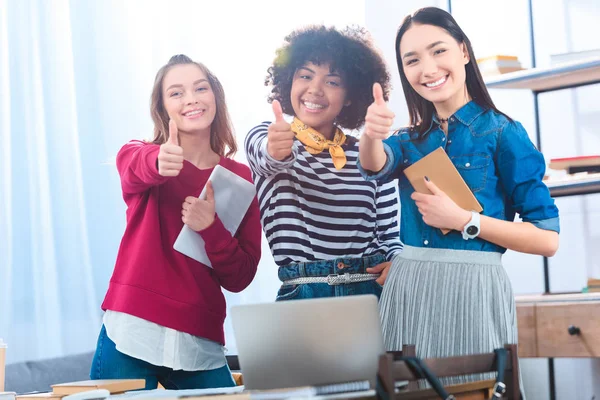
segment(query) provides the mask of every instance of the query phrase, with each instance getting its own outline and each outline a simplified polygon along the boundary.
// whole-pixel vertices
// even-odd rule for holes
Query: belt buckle
[[[327,282],[329,286],[336,285],[347,284],[351,283],[351,281],[350,274],[346,273],[342,274],[329,274],[327,277]]]
[[[329,274],[327,277],[327,284],[331,286],[333,285],[337,285],[338,284],[336,281],[336,279],[340,276],[337,274]]]

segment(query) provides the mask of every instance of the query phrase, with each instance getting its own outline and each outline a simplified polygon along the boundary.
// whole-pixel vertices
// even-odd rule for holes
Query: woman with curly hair
[[[344,32],[322,26],[313,26],[293,32],[285,38],[285,44],[277,50],[273,65],[269,69],[265,84],[273,87],[268,100],[273,106],[275,121],[262,123],[250,131],[245,142],[245,149],[257,189],[263,227],[279,271],[278,275],[282,285],[277,295],[277,301],[309,298],[369,294],[380,296],[391,258],[403,249],[399,237],[397,217],[397,192],[392,182],[382,185],[364,180],[357,168],[358,140],[343,133],[342,128],[352,130],[362,127],[368,106],[373,102],[371,86],[380,83],[386,97],[389,90],[389,76],[385,63],[369,40],[365,31],[359,28],[348,28]],[[283,113],[294,117],[291,123],[284,121]]]

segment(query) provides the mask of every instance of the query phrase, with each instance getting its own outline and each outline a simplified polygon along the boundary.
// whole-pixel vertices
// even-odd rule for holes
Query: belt
[[[332,285],[339,285],[363,282],[377,279],[381,275],[377,274],[331,274],[327,276],[321,277],[302,277],[290,279],[283,282],[283,286],[291,285],[295,285],[313,283],[326,283],[331,286]]]

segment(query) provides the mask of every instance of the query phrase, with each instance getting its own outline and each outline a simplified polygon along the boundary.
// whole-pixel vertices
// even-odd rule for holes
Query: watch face
[[[472,235],[476,235],[478,232],[478,228],[475,226],[469,226],[466,230],[467,234]]]

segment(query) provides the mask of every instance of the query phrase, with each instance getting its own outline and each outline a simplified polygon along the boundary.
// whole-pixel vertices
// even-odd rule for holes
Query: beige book
[[[56,399],[54,400],[60,399],[66,395],[56,394],[52,392],[41,392],[39,393],[32,393],[28,394],[18,395],[16,397],[17,400],[38,399]]]
[[[145,379],[108,379],[104,380],[93,380],[73,382],[53,385],[51,386],[54,394],[67,395],[91,390],[104,389],[108,390],[111,394],[124,392],[127,391],[141,389],[145,388]]]
[[[405,169],[404,172],[415,191],[426,194],[431,194],[425,183],[424,178],[426,176],[439,188],[444,192],[460,207],[469,211],[480,212],[484,210],[442,147],[440,147]],[[441,229],[443,235],[447,234],[451,230],[445,229]]]
[[[518,61],[518,57],[517,56],[509,55],[495,55],[491,56],[479,58],[475,61],[479,64],[480,63],[492,61]]]

